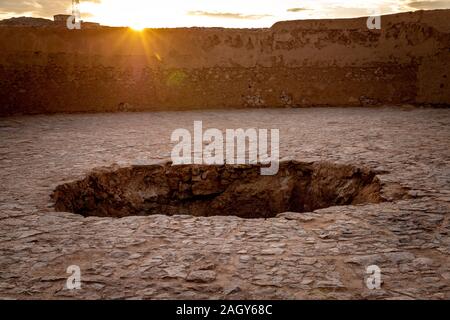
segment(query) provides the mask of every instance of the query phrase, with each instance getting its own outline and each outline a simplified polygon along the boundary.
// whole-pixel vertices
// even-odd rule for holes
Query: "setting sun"
[[[139,32],[145,29],[145,25],[144,27],[142,24],[138,23],[132,23],[128,26],[134,31],[138,31]]]

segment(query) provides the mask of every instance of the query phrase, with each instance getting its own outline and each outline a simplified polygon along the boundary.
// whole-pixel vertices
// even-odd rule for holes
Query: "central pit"
[[[374,171],[349,165],[339,165],[325,162],[307,163],[291,161],[280,163],[280,170],[276,176],[260,176],[261,165],[224,165],[220,166],[194,165],[172,166],[170,162],[162,165],[135,166],[123,168],[108,168],[96,169],[84,179],[58,186],[52,195],[56,210],[62,212],[71,212],[85,216],[113,217],[142,216],[159,214],[170,215],[215,216],[237,216],[243,218],[271,218],[286,211],[301,212],[308,212],[332,206],[377,203],[383,201],[380,182]]]

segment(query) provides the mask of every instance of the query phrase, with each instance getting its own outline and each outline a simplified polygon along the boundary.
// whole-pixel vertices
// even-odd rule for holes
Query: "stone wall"
[[[103,28],[95,30],[69,30],[56,28],[0,27],[0,114],[29,113],[122,111],[141,110],[180,110],[214,108],[276,107],[385,105],[404,104],[450,104],[449,76],[450,67],[450,9],[382,16],[382,30],[368,30],[365,18],[338,20],[320,20],[281,22],[268,29],[187,28],[175,29],[149,29],[139,32],[123,28]]]

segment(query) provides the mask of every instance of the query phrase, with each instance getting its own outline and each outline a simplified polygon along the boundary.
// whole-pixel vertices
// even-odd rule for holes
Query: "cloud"
[[[287,12],[293,13],[300,12],[310,10],[312,9],[303,8],[299,8],[297,7],[295,8],[291,8],[287,9]]]
[[[446,1],[445,0],[441,1],[413,1],[408,3],[407,5],[412,8],[417,9],[443,9],[450,8],[450,1]]]
[[[197,11],[190,11],[189,10],[188,15],[195,16],[200,16],[216,18],[231,19],[253,20],[255,20],[262,19],[267,17],[271,17],[273,15],[263,14],[260,15],[254,14],[230,13],[226,12],[219,12]]]
[[[27,15],[31,15],[35,17],[51,17],[56,14],[70,13],[71,1],[65,0],[29,0],[25,1],[13,0],[0,0],[0,14],[7,14],[11,16]],[[88,2],[93,2],[98,3],[102,0],[88,0]],[[82,2],[81,9],[84,7]]]
[[[49,16],[60,13],[65,13],[67,9],[70,5],[70,2],[57,0],[36,0],[28,1],[6,0],[0,0],[0,11],[17,15],[24,14],[31,14],[35,16]]]

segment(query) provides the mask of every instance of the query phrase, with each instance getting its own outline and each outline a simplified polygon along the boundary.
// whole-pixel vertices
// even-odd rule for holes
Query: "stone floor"
[[[318,108],[312,109],[257,110],[157,113],[29,116],[0,118],[0,297],[27,299],[35,298],[182,299],[264,299],[450,299],[450,109],[380,108]],[[334,207],[307,214],[288,214],[272,219],[247,220],[234,217],[195,218],[188,216],[154,216],[117,219],[79,216],[74,214],[54,212],[49,195],[57,185],[84,177],[92,168],[116,164],[123,166],[139,163],[155,163],[168,160],[171,149],[170,134],[176,128],[192,129],[194,120],[203,120],[204,127],[227,128],[280,128],[280,152],[283,159],[348,163],[380,171],[381,182],[394,182],[408,189],[410,199],[373,205]],[[370,290],[365,286],[366,267],[375,264],[381,268],[383,284],[380,290]],[[65,288],[69,265],[80,265],[82,289],[71,291]]]

